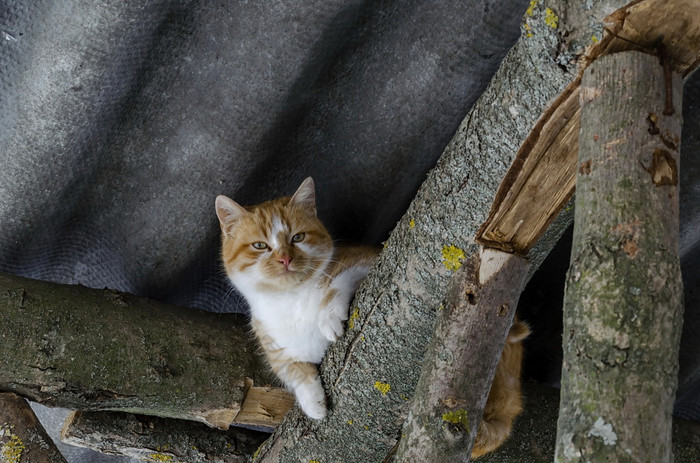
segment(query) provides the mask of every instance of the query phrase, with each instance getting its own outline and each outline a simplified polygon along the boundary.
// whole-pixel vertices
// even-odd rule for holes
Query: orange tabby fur
[[[221,196],[217,198],[216,208],[222,231],[222,258],[226,272],[233,284],[245,297],[251,309],[252,328],[273,371],[294,394],[303,411],[311,418],[322,419],[326,413],[325,396],[316,365],[320,362],[330,342],[337,340],[344,332],[343,322],[347,320],[349,303],[360,281],[365,277],[377,250],[365,247],[335,247],[328,232],[316,216],[314,184],[312,178],[307,178],[294,195],[265,202],[256,206],[244,208],[228,198]]]
[[[478,432],[471,456],[474,459],[493,451],[501,445],[508,437],[511,431],[514,419],[522,412],[521,379],[520,379],[523,350],[522,342],[530,333],[530,328],[525,322],[519,321],[516,317],[507,337],[503,352],[499,361]]]

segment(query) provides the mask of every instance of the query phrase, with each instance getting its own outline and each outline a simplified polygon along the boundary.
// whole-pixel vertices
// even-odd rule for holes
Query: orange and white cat
[[[299,187],[292,197],[283,197],[250,207],[244,207],[223,195],[216,198],[216,211],[222,230],[222,258],[228,278],[249,303],[253,330],[273,371],[294,394],[303,412],[312,419],[322,419],[326,414],[326,397],[317,368],[331,342],[336,340],[344,333],[344,321],[348,319],[349,304],[361,280],[366,276],[377,251],[367,247],[336,247],[316,213],[314,181],[309,176]]]

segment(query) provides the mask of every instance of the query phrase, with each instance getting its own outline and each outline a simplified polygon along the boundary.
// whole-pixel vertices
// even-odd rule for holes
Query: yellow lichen
[[[526,23],[524,24],[524,28],[526,32],[526,37],[533,37],[534,35],[531,31],[531,30],[530,26]]]
[[[10,439],[0,447],[0,460],[4,463],[20,463],[23,451],[26,449],[25,445],[19,437],[12,432],[13,426],[8,426],[5,423],[0,429],[0,436],[7,437]]]
[[[531,0],[528,8],[526,11],[526,15],[529,16],[533,16],[534,12],[534,10],[537,6],[538,5],[540,0]]]
[[[547,25],[555,30],[558,26],[559,19],[555,12],[549,8],[545,8],[545,18],[544,20]]]
[[[415,227],[415,220],[413,219],[412,218],[409,222],[409,228],[411,228],[411,229]]]
[[[382,395],[386,395],[390,390],[391,388],[389,384],[378,381],[377,380],[374,384],[374,388],[375,388],[380,391]]]
[[[173,457],[169,455],[167,455],[160,453],[155,453],[148,455],[149,460],[155,462],[169,462],[173,461]]]
[[[462,261],[466,258],[464,251],[461,249],[452,245],[445,245],[442,249],[443,265],[449,270],[458,270],[462,265]]]
[[[350,330],[354,329],[355,325],[355,321],[359,318],[359,308],[354,308],[354,309],[348,320],[348,327]]]
[[[451,423],[456,425],[461,424],[465,430],[469,431],[469,425],[468,412],[463,409],[457,409],[459,410],[446,412],[442,416],[443,421]]]
[[[259,455],[262,449],[263,444],[261,444],[256,450],[253,454],[252,457],[252,461],[255,461]]]
[[[309,460],[309,463],[320,463],[320,461],[318,460]]]
[[[354,421],[351,419],[352,420],[348,420],[347,423],[347,424],[352,425],[353,425]]]

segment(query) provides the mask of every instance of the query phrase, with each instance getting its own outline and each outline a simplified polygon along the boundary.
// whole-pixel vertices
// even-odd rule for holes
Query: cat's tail
[[[471,458],[475,459],[498,448],[509,436],[515,419],[522,411],[522,403],[520,377],[523,352],[522,342],[531,332],[527,323],[520,321],[516,317],[507,337],[503,352],[497,366],[496,372],[488,398],[472,452]]]

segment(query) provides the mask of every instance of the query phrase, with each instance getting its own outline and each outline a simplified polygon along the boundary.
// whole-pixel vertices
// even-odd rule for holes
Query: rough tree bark
[[[497,365],[530,267],[526,259],[500,251],[486,249],[463,266],[452,280],[443,309],[438,314],[435,331],[426,355],[420,377],[396,455],[395,462],[441,461],[468,462]]]
[[[678,252],[678,174],[681,125],[682,78],[660,64],[658,57],[636,52],[624,52],[603,57],[591,64],[584,74],[581,92],[582,112],[573,246],[564,304],[564,357],[561,404],[558,426],[556,462],[607,461],[671,461],[671,415],[677,378],[678,347],[682,324],[683,295]]]
[[[52,463],[67,463],[64,459],[25,400],[16,394],[8,393],[0,393],[0,462],[7,463],[33,462]]]
[[[264,383],[266,370],[255,345],[246,331],[244,317],[209,313],[177,307],[108,290],[95,290],[83,287],[54,284],[0,274],[0,390],[11,391],[46,405],[85,410],[118,410],[200,421],[212,426],[227,428],[236,417],[241,408],[248,389],[247,377],[255,379],[257,384]]]

